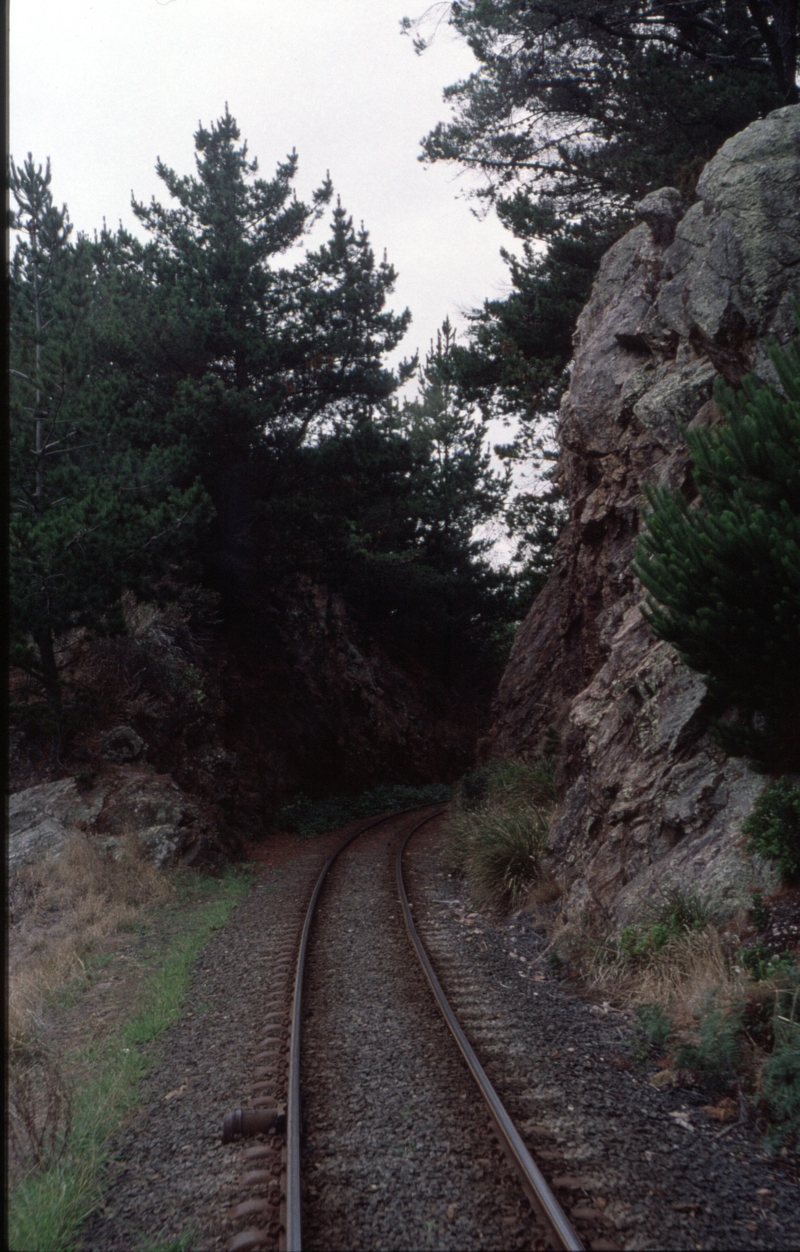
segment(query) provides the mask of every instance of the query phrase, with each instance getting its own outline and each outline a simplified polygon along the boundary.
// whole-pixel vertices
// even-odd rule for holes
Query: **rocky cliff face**
[[[573,373],[560,415],[560,484],[569,501],[570,521],[559,541],[556,569],[519,631],[498,694],[487,751],[494,755],[540,750],[554,729],[560,734],[562,800],[553,835],[556,868],[564,880],[568,914],[589,906],[624,922],[665,881],[692,883],[734,898],[754,885],[772,886],[771,869],[743,855],[740,824],[764,784],[740,759],[726,759],[706,735],[705,687],[668,646],[653,639],[638,607],[642,590],[628,568],[641,516],[643,481],[687,485],[688,458],[678,425],[719,421],[712,388],[718,374],[734,383],[750,370],[773,379],[765,346],[771,337],[784,342],[793,331],[792,300],[800,295],[800,106],[778,110],[727,142],[700,177],[697,202],[683,216],[678,192],[668,187],[647,197],[638,207],[639,224],[610,249],[576,329]]]

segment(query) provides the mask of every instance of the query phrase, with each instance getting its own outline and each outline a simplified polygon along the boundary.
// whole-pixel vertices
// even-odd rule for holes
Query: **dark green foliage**
[[[715,1003],[714,993],[710,994],[700,1016],[697,1041],[693,1043],[683,1043],[677,1050],[676,1061],[677,1067],[691,1070],[705,1089],[715,1094],[720,1094],[735,1087],[738,1066],[742,1053],[742,1012],[738,1008],[721,1009]]]
[[[785,880],[796,883],[800,877],[800,790],[785,776],[771,783],[756,801],[752,811],[741,828],[749,838],[749,848],[775,862]]]
[[[467,41],[479,65],[473,74],[445,90],[455,118],[439,124],[423,143],[426,160],[454,160],[483,172],[487,184],[478,194],[491,196],[518,179],[574,216],[599,204],[630,201],[658,185],[687,185],[724,140],[770,109],[796,101],[797,7],[791,0],[677,2],[665,8],[644,0],[612,0],[601,7],[583,0],[465,0],[447,7],[447,23]],[[424,37],[416,39],[417,51],[425,47]]]
[[[750,917],[755,927],[759,930],[765,929],[769,922],[769,910],[764,904],[761,892],[754,892],[752,898],[752,903],[750,911]]]
[[[431,784],[424,786],[398,784],[379,786],[355,796],[339,795],[317,800],[301,796],[280,811],[276,820],[281,829],[298,832],[304,837],[311,837],[330,830],[334,830],[357,817],[367,817],[389,812],[447,802],[450,797],[450,788],[442,784]]]
[[[761,944],[757,944],[753,947],[746,947],[739,950],[738,957],[739,962],[747,971],[750,977],[756,982],[775,979],[781,980],[786,977],[794,975],[796,969],[794,957],[789,951],[779,955],[772,954],[768,948]]]
[[[13,662],[41,680],[53,708],[61,706],[54,638],[80,624],[112,632],[120,622],[119,597],[125,588],[139,588],[156,578],[167,562],[178,564],[196,542],[210,513],[208,497],[193,473],[186,439],[153,424],[127,380],[102,351],[107,295],[94,246],[82,238],[72,245],[66,209],[57,210],[51,197],[49,168],[36,167],[30,156],[23,166],[10,165],[9,184],[17,206],[12,225],[20,232],[10,270],[10,638]]]
[[[766,1064],[763,1075],[762,1100],[766,1106],[772,1126],[766,1137],[767,1146],[773,1150],[783,1146],[796,1147],[800,1141],[800,1025],[795,1024],[794,1031],[779,1042]]]
[[[656,635],[675,645],[684,661],[702,675],[719,708],[733,710],[718,729],[724,746],[737,753],[747,752],[757,760],[790,770],[800,765],[800,412],[800,352],[796,344],[770,353],[785,394],[750,376],[738,395],[721,385],[716,395],[728,421],[722,426],[686,431],[700,500],[692,506],[681,493],[653,486],[645,489],[650,508],[632,567],[650,594],[643,611]]]
[[[174,584],[201,575],[233,604],[282,613],[288,585],[301,574],[343,595],[372,635],[433,670],[445,701],[453,687],[489,692],[517,606],[513,578],[486,562],[487,543],[475,530],[502,512],[507,482],[491,467],[482,415],[458,394],[449,376],[453,339],[449,326],[423,368],[419,400],[399,406],[392,395],[417,364],[385,365],[411,320],[386,308],[396,275],[338,202],[332,209],[328,241],[286,263],[285,257],[326,210],[333,193],[327,180],[305,204],[292,191],[298,161],[294,153],[264,180],[227,108],[222,119],[196,132],[196,173],[185,178],[159,161],[157,169],[170,200],[132,205],[149,238],[144,244],[122,229],[71,244],[66,211],[53,207],[47,174],[28,166],[10,171],[22,237],[11,268],[12,336],[12,587],[14,660],[44,682],[55,710],[60,705],[58,637],[75,625],[112,635],[124,628],[118,598],[126,587],[154,598],[167,565]]]
[[[658,1004],[643,1004],[636,1007],[635,1016],[638,1024],[644,1032],[651,1047],[662,1049],[667,1046],[672,1036],[674,1028],[671,1018],[662,1005]]]

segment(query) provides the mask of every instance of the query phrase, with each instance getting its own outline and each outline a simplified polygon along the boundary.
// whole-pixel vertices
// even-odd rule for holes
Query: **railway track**
[[[245,1150],[245,1187],[268,1193],[243,1200],[230,1215],[249,1224],[227,1243],[228,1252],[249,1252],[272,1247],[298,1252],[304,1247],[420,1246],[445,1237],[430,1198],[447,1186],[447,1173],[469,1168],[471,1181],[454,1186],[463,1207],[476,1209],[462,1220],[484,1230],[482,1246],[582,1249],[581,1243],[498,1096],[445,997],[415,925],[403,875],[403,853],[413,834],[445,810],[380,817],[357,828],[330,856],[316,882],[295,951],[278,952],[273,973],[285,983],[291,970],[291,1013],[279,1007],[268,1013],[253,1102],[225,1118],[224,1141],[257,1135],[261,1142]],[[367,1050],[378,1076],[364,1081],[354,1073]],[[358,981],[373,985],[372,1005],[360,1005]],[[443,1076],[430,1079],[431,1064],[420,1068],[418,1054],[426,1051]],[[368,832],[374,832],[349,858],[341,854]],[[430,1142],[406,1146],[411,1128]],[[361,1013],[376,1013],[379,1024],[365,1028]],[[418,1207],[420,1211],[416,1234],[405,1219]],[[365,1229],[353,1227],[353,1209],[364,1215]],[[375,1132],[376,1104],[388,1126]],[[446,1217],[455,1222],[460,1204],[449,1204]],[[304,1156],[304,1120],[313,1124]],[[452,1227],[449,1246],[459,1247],[457,1227]],[[314,926],[322,896],[325,916]],[[410,1191],[405,1202],[397,1196],[405,1183]],[[348,956],[357,977],[349,978]],[[325,1111],[332,1099],[338,1112]],[[285,1105],[274,1097],[286,1091]],[[464,1065],[473,1085],[470,1096]]]

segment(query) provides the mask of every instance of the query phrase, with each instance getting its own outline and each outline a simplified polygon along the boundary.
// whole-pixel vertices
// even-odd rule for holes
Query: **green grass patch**
[[[153,1060],[143,1050],[180,1018],[193,963],[215,930],[220,929],[252,884],[252,874],[234,868],[216,880],[196,874],[180,875],[176,882],[176,897],[168,908],[175,927],[153,971],[137,995],[138,1010],[109,1037],[88,1045],[64,1061],[91,1074],[75,1093],[68,1150],[48,1168],[32,1170],[12,1191],[9,1197],[8,1240],[12,1252],[67,1252],[76,1245],[81,1226],[97,1205],[101,1195],[101,1168],[105,1160],[107,1139],[140,1101],[139,1084]]]

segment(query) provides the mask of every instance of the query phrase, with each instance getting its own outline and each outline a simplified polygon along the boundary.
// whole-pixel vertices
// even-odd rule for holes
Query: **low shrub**
[[[658,956],[671,941],[687,937],[692,934],[705,929],[713,922],[715,910],[710,899],[694,889],[687,889],[675,884],[670,884],[662,889],[661,897],[657,904],[649,910],[649,914],[643,924],[633,924],[622,928],[617,939],[619,955],[624,962],[647,962]]]
[[[663,1048],[667,1046],[673,1034],[674,1029],[672,1020],[662,1004],[639,1004],[635,1010],[635,1017],[639,1026],[644,1032],[648,1042],[652,1047]]]
[[[442,784],[430,784],[423,786],[398,784],[379,786],[358,795],[337,795],[315,800],[302,794],[279,812],[277,820],[280,829],[297,832],[304,837],[313,837],[326,831],[333,830],[358,817],[368,817],[382,813],[447,802],[450,798],[450,788]]]
[[[517,908],[541,877],[541,859],[546,847],[555,792],[551,762],[536,758],[524,760],[507,758],[487,763],[464,777],[458,787],[448,820],[447,835],[451,864],[467,875],[476,903],[506,909]]]
[[[761,1097],[763,1106],[772,1125],[766,1137],[766,1146],[772,1150],[785,1146],[792,1147],[800,1146],[800,1029],[795,1029],[791,1035],[787,1035],[778,1042],[764,1069]]]
[[[775,862],[786,882],[800,882],[800,788],[792,784],[787,777],[781,777],[770,784],[756,801],[752,811],[742,826],[743,833],[749,836],[748,849]]]
[[[713,1094],[720,1094],[734,1087],[737,1081],[737,1070],[742,1057],[743,1030],[742,1019],[742,1005],[737,1003],[727,1006],[719,1006],[716,993],[712,992],[707,998],[705,1006],[699,1017],[695,1041],[684,1041],[677,1049],[676,1060],[678,1067],[692,1071],[701,1085]]]

